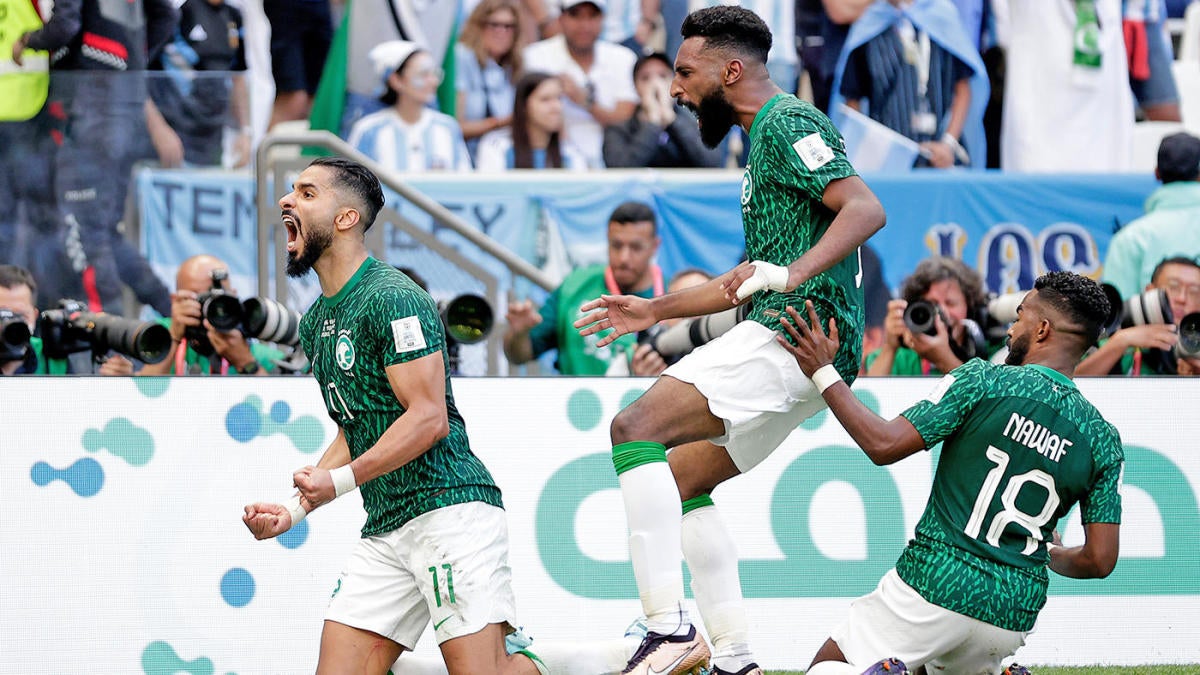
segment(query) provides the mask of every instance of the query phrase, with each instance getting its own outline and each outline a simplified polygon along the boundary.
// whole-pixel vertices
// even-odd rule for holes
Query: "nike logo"
[[[672,671],[690,655],[696,649],[696,645],[693,645],[671,663],[664,670],[658,670],[652,666],[648,666],[647,673],[649,675],[666,675]]]
[[[435,631],[439,629],[441,625],[442,625],[452,618],[454,617],[452,615],[445,618],[440,621],[433,624],[433,627]]]

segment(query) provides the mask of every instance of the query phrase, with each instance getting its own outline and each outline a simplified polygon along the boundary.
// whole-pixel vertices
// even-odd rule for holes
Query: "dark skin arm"
[[[1084,526],[1085,540],[1083,546],[1065,547],[1058,545],[1049,545],[1050,560],[1049,565],[1050,569],[1061,575],[1074,578],[1105,578],[1114,570],[1119,554],[1119,524],[1111,523],[1091,523]],[[1056,533],[1055,544],[1059,544]]]
[[[927,445],[913,425],[906,418],[899,416],[891,420],[884,420],[868,408],[856,397],[845,382],[837,382],[823,391],[823,397],[843,427],[876,465],[886,465],[894,463],[924,449]],[[806,376],[810,377],[823,366],[832,364],[839,345],[836,322],[830,318],[828,336],[824,331],[811,301],[805,301],[809,321],[805,321],[794,307],[787,307],[788,316],[781,317],[781,325],[796,342],[794,346],[781,335],[777,336],[778,342],[794,356]]]

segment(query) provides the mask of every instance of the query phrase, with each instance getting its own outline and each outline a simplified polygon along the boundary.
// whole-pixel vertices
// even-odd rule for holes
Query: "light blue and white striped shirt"
[[[431,109],[424,109],[419,120],[411,125],[403,121],[394,106],[363,117],[353,125],[348,140],[349,144],[386,167],[396,171],[472,171],[472,163],[459,126],[454,118]]]

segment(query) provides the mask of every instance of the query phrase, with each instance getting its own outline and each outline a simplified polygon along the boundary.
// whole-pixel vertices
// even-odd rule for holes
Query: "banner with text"
[[[323,611],[364,519],[357,492],[326,506],[279,539],[256,542],[240,521],[244,504],[289,496],[292,471],[317,460],[335,434],[315,384],[307,378],[230,379],[166,378],[0,378],[5,433],[0,435],[0,472],[7,505],[0,513],[6,551],[0,571],[9,582],[0,625],[6,635],[6,672],[46,672],[49,658],[66,672],[283,674],[313,672]],[[475,449],[504,491],[520,621],[538,642],[617,638],[641,610],[628,558],[623,506],[609,451],[608,421],[648,386],[649,379],[457,379],[453,385]],[[894,563],[921,514],[930,488],[935,453],[922,453],[886,468],[872,466],[827,411],[804,424],[764,463],[713,494],[737,542],[754,647],[764,668],[803,669],[855,597],[868,592]],[[1019,658],[1023,664],[1094,664],[1200,663],[1200,457],[1191,441],[1200,435],[1197,391],[1188,380],[1083,379],[1079,386],[1120,431],[1126,447],[1121,561],[1107,580],[1074,581],[1052,574],[1050,600]],[[936,384],[930,379],[859,380],[856,395],[886,418],[896,415]],[[1067,544],[1082,543],[1077,511],[1058,524]],[[427,632],[417,652],[434,650]]]

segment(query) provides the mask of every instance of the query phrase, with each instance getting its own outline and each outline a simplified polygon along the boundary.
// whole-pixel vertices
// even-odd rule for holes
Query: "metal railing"
[[[438,224],[458,234],[504,266],[511,275],[509,286],[518,278],[524,278],[547,290],[552,290],[557,284],[538,268],[483,233],[442,205],[408,185],[393,172],[356,150],[339,137],[327,131],[270,132],[262,141],[257,150],[255,169],[257,210],[259,225],[257,229],[258,259],[258,294],[265,297],[270,295],[271,260],[281,263],[274,266],[275,298],[286,304],[288,293],[287,275],[279,253],[286,249],[286,232],[275,215],[278,211],[276,192],[281,194],[292,180],[288,177],[301,171],[312,159],[294,152],[284,153],[271,149],[291,147],[316,147],[361,163],[378,177],[381,183],[406,201],[427,214]],[[502,305],[500,295],[501,279],[392,208],[386,206],[377,216],[377,224],[390,224],[483,285],[486,299],[497,312]],[[502,328],[498,316],[496,325],[486,341],[487,375],[499,375],[503,355]],[[384,227],[374,226],[366,234],[366,246],[375,257],[385,261]]]

